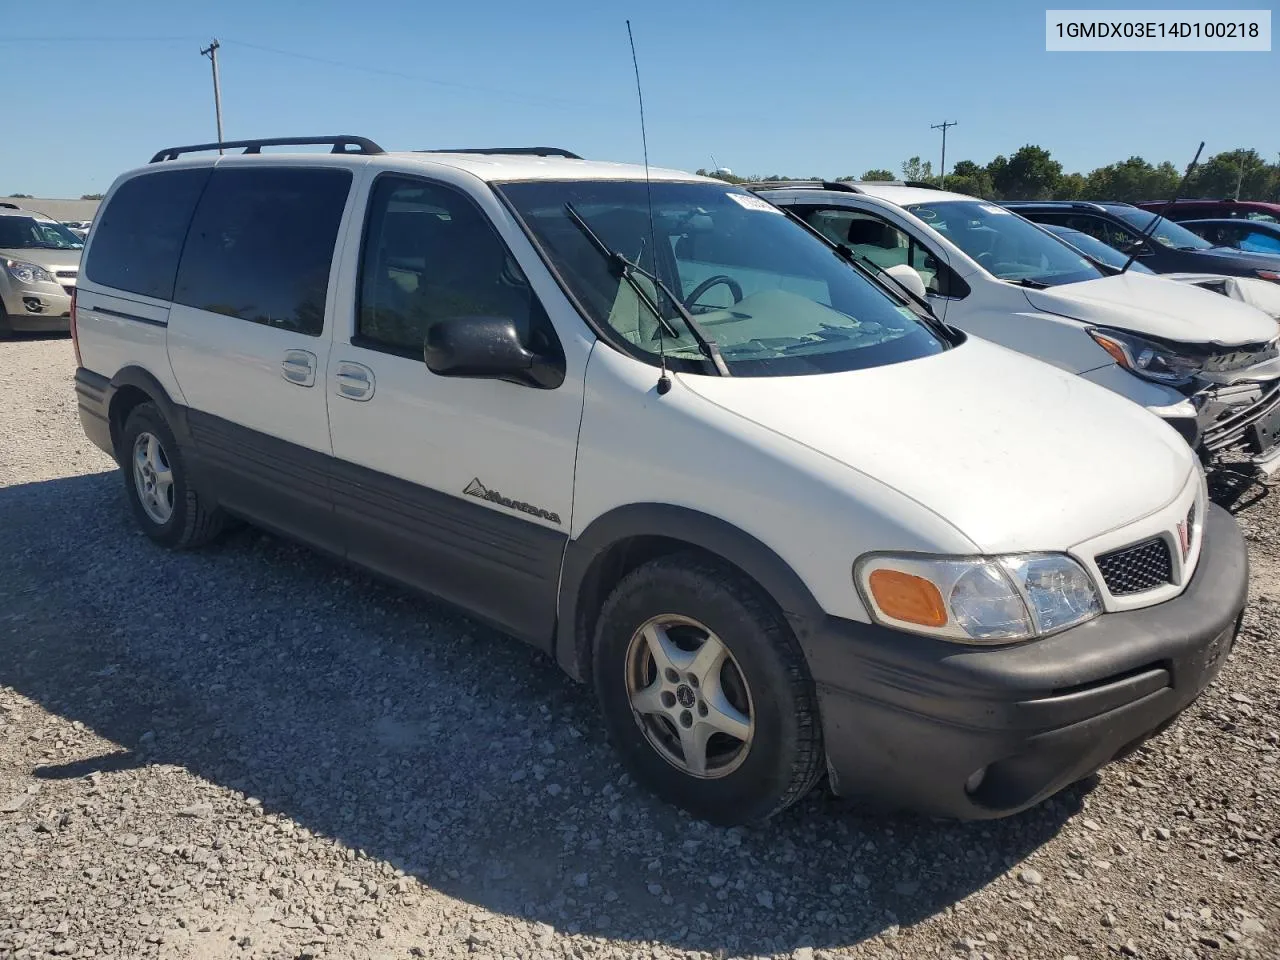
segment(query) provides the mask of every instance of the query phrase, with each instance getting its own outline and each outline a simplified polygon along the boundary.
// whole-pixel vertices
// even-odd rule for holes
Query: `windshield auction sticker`
[[[728,192],[727,196],[739,205],[746,209],[778,214],[782,214],[782,210],[765,200],[752,194]]]
[[[1046,50],[1061,52],[1271,52],[1271,10],[1046,10]]]

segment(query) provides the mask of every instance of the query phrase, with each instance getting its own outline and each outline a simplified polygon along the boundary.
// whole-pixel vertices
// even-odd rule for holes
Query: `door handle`
[[[349,361],[340,361],[335,372],[335,381],[336,391],[339,396],[356,401],[367,401],[374,395],[375,385],[373,371],[364,365]]]
[[[310,387],[314,385],[317,362],[316,356],[308,351],[300,350],[289,350],[285,354],[281,364],[281,374],[289,382],[305,387]]]

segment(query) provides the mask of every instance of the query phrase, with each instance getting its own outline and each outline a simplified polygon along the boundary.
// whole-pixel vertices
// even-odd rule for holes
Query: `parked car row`
[[[1036,225],[995,204],[924,189],[786,184],[750,190],[678,171],[590,161],[551,147],[390,154],[364,137],[320,137],[331,154],[262,154],[272,140],[168,148],[112,184],[90,235],[71,313],[80,419],[88,437],[117,460],[136,523],[158,545],[189,549],[215,538],[227,517],[240,517],[444,599],[542,649],[598,695],[604,725],[633,777],[702,818],[732,823],[763,819],[791,805],[823,778],[835,792],[952,817],[997,818],[1032,806],[1164,729],[1214,679],[1231,649],[1246,600],[1249,562],[1233,518],[1208,499],[1205,471],[1190,446],[1227,429],[1199,418],[1242,369],[1275,387],[1276,322],[1243,302],[1141,273],[1110,273]],[[1253,405],[1245,432],[1262,469],[1275,452]]]

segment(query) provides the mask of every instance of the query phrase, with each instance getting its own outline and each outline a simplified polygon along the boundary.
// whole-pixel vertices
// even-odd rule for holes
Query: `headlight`
[[[1091,328],[1088,333],[1119,365],[1144,378],[1163,383],[1174,385],[1187,383],[1203,370],[1204,360],[1178,353],[1173,348],[1141,338],[1129,333]]]
[[[27,284],[38,281],[54,282],[55,278],[52,273],[37,265],[15,260],[5,260],[4,263],[11,276],[21,283]]]
[[[934,557],[906,554],[868,554],[854,565],[855,582],[872,615],[880,624],[962,643],[1006,643],[1046,635],[1084,622],[1102,613],[1100,598],[1091,578],[1078,563],[1066,555],[1045,553],[992,557]]]

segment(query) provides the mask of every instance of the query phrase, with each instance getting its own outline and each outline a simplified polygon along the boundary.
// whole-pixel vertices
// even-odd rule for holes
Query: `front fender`
[[[613,546],[636,537],[658,537],[682,542],[717,556],[734,565],[762,586],[781,608],[799,638],[823,617],[823,610],[799,576],[772,549],[753,536],[723,520],[695,510],[664,503],[635,503],[612,509],[592,521],[577,538],[566,545],[559,593],[555,655],[558,663],[571,676],[583,681],[591,639],[580,604],[584,593],[583,588],[598,571],[598,564]]]

